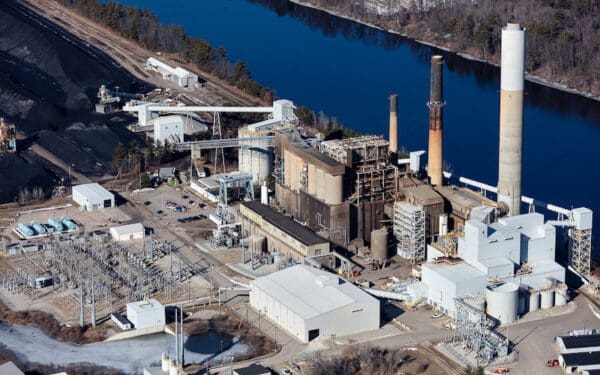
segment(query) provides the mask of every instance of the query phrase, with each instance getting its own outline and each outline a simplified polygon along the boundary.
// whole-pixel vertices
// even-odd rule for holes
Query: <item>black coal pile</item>
[[[70,165],[74,165],[73,169],[87,175],[101,175],[107,172],[115,145],[120,141],[127,145],[133,138],[143,145],[143,140],[128,132],[124,126],[131,118],[125,115],[97,114],[93,112],[99,87],[105,85],[110,88],[119,87],[119,91],[132,93],[145,92],[152,88],[137,80],[101,51],[79,39],[56,25],[40,17],[15,1],[6,0],[0,8],[0,115],[16,125],[18,130],[29,138],[21,144],[19,155],[0,155],[0,201],[12,200],[17,192],[25,187],[43,186],[47,192],[59,178],[56,174],[56,169],[41,165],[38,159],[22,154],[32,142],[36,142]],[[16,170],[19,178],[12,177]]]

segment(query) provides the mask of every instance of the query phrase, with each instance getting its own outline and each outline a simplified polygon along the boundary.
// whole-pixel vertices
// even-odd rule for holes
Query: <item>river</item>
[[[442,53],[446,59],[444,89],[447,102],[444,121],[444,158],[454,173],[495,185],[497,180],[499,97],[499,68],[470,60],[411,41],[405,38],[282,0],[181,0],[174,2],[159,0],[119,0],[122,4],[146,7],[157,14],[163,22],[182,25],[189,34],[206,39],[214,46],[225,46],[230,61],[243,60],[257,81],[275,90],[279,97],[287,98],[335,117],[348,127],[367,133],[387,135],[388,113],[388,95],[395,92],[399,94],[399,142],[408,150],[425,149],[427,144],[428,118],[429,57],[433,53]],[[593,166],[600,158],[600,102],[540,85],[527,82],[526,88],[524,121],[523,194],[569,208],[586,206],[600,213],[600,195],[594,191],[600,179],[600,169]]]

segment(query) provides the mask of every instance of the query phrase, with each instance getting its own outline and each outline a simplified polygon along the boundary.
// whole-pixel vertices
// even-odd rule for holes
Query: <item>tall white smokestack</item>
[[[517,23],[509,23],[502,29],[501,50],[501,82],[499,168],[498,193],[498,201],[508,205],[509,215],[514,216],[520,214],[521,196],[522,162],[523,109],[524,68],[525,60],[525,30]]]

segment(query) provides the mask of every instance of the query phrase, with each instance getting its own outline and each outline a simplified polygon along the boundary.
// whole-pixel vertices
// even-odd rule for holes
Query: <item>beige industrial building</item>
[[[140,223],[134,223],[110,228],[110,232],[111,236],[114,241],[124,241],[143,240],[145,231],[144,226]]]
[[[270,208],[257,201],[250,201],[248,202],[242,202],[240,206],[240,211],[242,218],[242,229],[244,233],[244,237],[256,239],[260,238],[266,240],[266,248],[260,245],[261,249],[254,250],[260,252],[264,250],[271,252],[278,252],[297,260],[317,255],[322,255],[330,252],[330,242],[309,229],[290,218],[274,211]]]
[[[318,146],[312,146],[310,142],[281,131],[276,134],[275,149],[276,204],[312,229],[324,234],[332,242],[344,246],[356,238],[369,241],[372,231],[381,228],[384,219],[384,205],[393,203],[398,191],[398,180],[400,168],[391,164],[389,158],[389,142],[378,136],[364,136],[345,139],[319,142]]]
[[[285,183],[291,190],[296,191],[302,190],[319,200],[329,205],[341,204],[343,200],[345,166],[339,162],[321,153],[314,148],[302,143],[289,143],[283,151],[283,157],[285,161],[284,179]]]
[[[299,341],[305,343],[320,337],[328,339],[333,337],[347,336],[362,332],[378,329],[380,324],[380,302],[376,299],[359,288],[334,274],[304,265],[297,265],[256,279],[251,282],[250,301],[251,307],[263,314]]]

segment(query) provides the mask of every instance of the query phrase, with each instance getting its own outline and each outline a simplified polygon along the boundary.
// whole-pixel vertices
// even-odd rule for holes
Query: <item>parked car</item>
[[[437,319],[445,315],[443,314],[445,313],[439,312],[437,312],[433,314],[432,315],[431,317],[434,319]]]
[[[143,202],[144,206],[147,206],[151,204],[153,202],[147,201],[145,201]]]

